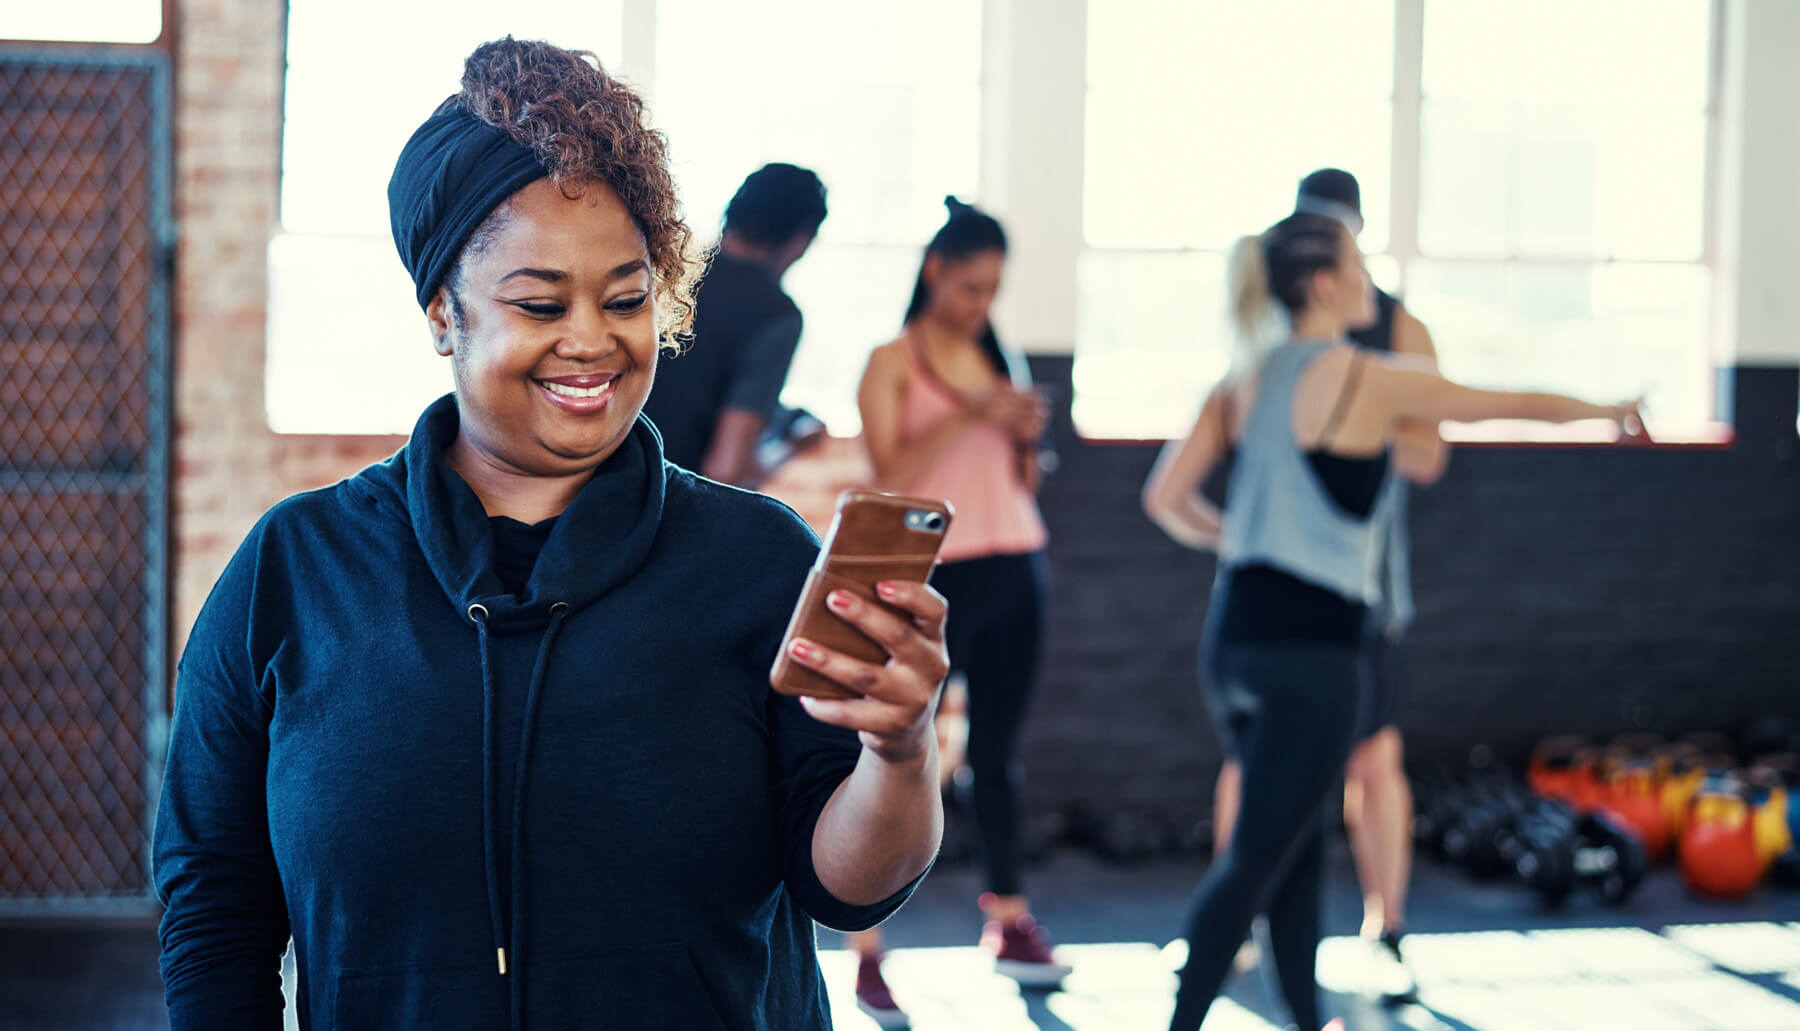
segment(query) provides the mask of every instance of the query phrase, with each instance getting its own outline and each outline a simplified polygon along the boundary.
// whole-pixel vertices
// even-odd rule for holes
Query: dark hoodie
[[[495,574],[493,533],[478,498],[442,461],[459,423],[453,397],[433,404],[399,454],[347,481],[279,503],[248,536],[205,604],[181,660],[174,724],[154,843],[165,986],[174,1030],[280,1028],[279,959],[291,932],[299,974],[298,1015],[301,1029],[792,1029],[829,1027],[810,919],[843,929],[867,928],[896,909],[908,891],[874,907],[847,906],[822,887],[810,859],[818,814],[860,754],[856,735],[820,724],[767,686],[767,672],[818,542],[788,508],[665,465],[655,431],[642,419],[555,524],[522,594],[508,594]]]

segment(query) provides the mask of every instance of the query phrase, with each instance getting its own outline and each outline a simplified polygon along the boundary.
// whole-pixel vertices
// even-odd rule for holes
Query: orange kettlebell
[[[1650,863],[1659,862],[1669,842],[1669,829],[1661,798],[1657,791],[1652,766],[1645,759],[1628,759],[1619,764],[1609,778],[1606,802],[1602,811],[1612,816],[1641,842]]]
[[[1526,776],[1528,785],[1534,793],[1546,798],[1568,801],[1576,775],[1573,763],[1574,757],[1586,744],[1579,738],[1563,736],[1544,739],[1534,749],[1527,767]]]
[[[1765,872],[1777,857],[1786,852],[1794,843],[1788,823],[1788,791],[1782,775],[1777,770],[1760,766],[1745,772],[1744,779],[1750,788],[1750,803],[1753,809],[1751,820],[1759,864],[1759,872]]]
[[[1685,824],[1688,807],[1706,774],[1696,761],[1697,751],[1687,746],[1676,745],[1664,750],[1659,755],[1661,770],[1660,792],[1665,819],[1673,837],[1678,838]]]
[[[1744,897],[1754,888],[1762,873],[1749,806],[1740,788],[1732,782],[1710,779],[1695,794],[1680,841],[1679,861],[1684,881],[1693,893],[1717,898],[1732,899]]]
[[[1603,779],[1603,769],[1607,758],[1597,749],[1587,748],[1579,751],[1573,756],[1567,800],[1579,813],[1586,814],[1599,810],[1607,801],[1607,787]]]

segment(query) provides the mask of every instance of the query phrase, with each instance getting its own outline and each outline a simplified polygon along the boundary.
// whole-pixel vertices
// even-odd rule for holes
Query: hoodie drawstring
[[[524,833],[527,779],[540,691],[547,667],[549,654],[558,631],[570,608],[566,602],[555,602],[550,608],[550,621],[542,639],[528,687],[518,755],[515,762],[513,822],[510,858],[512,917],[511,937],[517,965],[523,962],[521,946],[524,938],[525,884]],[[513,1031],[520,1031],[523,1022],[524,1008],[521,979],[515,975],[511,982]]]
[[[556,635],[571,608],[566,602],[556,602],[549,607],[550,620],[542,638],[527,690],[518,757],[515,762],[513,821],[509,855],[511,878],[512,927],[508,928],[503,916],[497,861],[499,848],[496,691],[490,654],[486,606],[470,604],[466,614],[477,629],[483,688],[483,829],[485,868],[491,922],[499,975],[509,975],[508,945],[511,940],[514,972],[519,964],[519,944],[524,936],[522,915],[524,908],[524,820],[529,763],[541,688]],[[522,1020],[522,989],[518,976],[511,977],[512,1024],[516,1031]]]
[[[503,976],[507,973],[505,939],[501,910],[497,862],[497,787],[495,775],[495,736],[497,732],[495,692],[489,651],[486,607],[477,603],[469,606],[467,616],[476,625],[483,691],[482,752],[483,806],[482,831],[484,846],[484,861],[492,935],[497,954],[498,972]]]

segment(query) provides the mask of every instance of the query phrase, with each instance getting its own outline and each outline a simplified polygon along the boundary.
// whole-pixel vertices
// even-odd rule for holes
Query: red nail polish
[[[851,601],[848,595],[839,591],[834,591],[828,595],[828,603],[832,608],[840,610],[846,610],[850,607]]]
[[[813,655],[813,650],[806,642],[797,640],[790,645],[790,652],[796,657],[802,659],[810,659]]]
[[[877,585],[877,589],[879,593],[886,597],[896,597],[899,592],[895,585],[884,582]]]

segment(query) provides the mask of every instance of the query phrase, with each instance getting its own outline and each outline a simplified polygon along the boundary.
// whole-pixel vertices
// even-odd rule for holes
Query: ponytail
[[[1270,351],[1290,336],[1293,319],[1307,306],[1311,276],[1338,265],[1345,228],[1341,222],[1326,216],[1304,212],[1288,216],[1260,235],[1242,237],[1229,252],[1227,274],[1227,307],[1233,345],[1231,376],[1240,377],[1253,374]]]
[[[1280,340],[1285,320],[1271,292],[1263,236],[1248,235],[1240,238],[1229,252],[1227,268],[1227,309],[1232,341],[1231,375],[1236,378],[1253,374],[1263,358]]]

